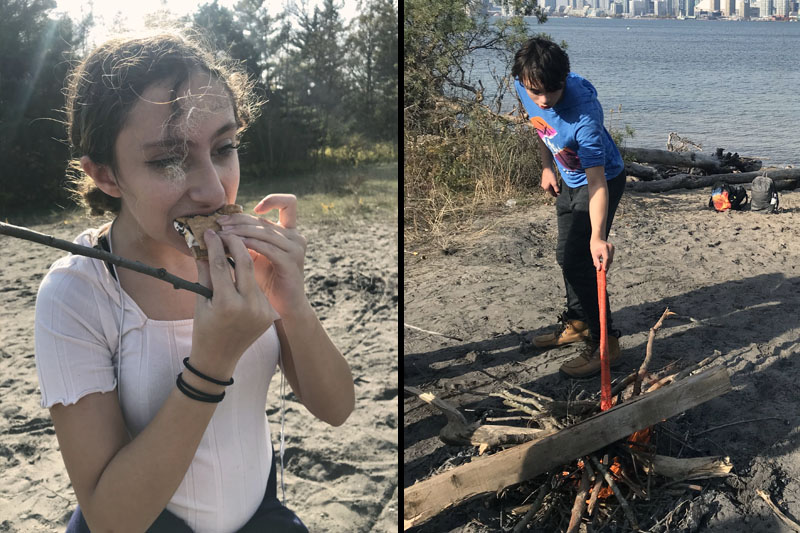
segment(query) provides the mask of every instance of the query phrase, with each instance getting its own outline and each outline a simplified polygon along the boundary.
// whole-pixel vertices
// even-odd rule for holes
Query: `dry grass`
[[[454,120],[449,128],[443,128],[439,135],[415,134],[411,128],[407,128],[404,143],[404,242],[417,246],[431,246],[447,252],[456,236],[459,240],[470,234],[486,231],[487,227],[475,227],[474,222],[479,215],[502,205],[511,198],[520,203],[539,202],[543,196],[539,186],[541,167],[535,135],[526,125],[508,125],[483,113],[464,121]]]

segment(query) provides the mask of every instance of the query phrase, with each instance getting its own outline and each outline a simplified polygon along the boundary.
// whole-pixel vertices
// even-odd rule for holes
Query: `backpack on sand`
[[[777,212],[779,202],[777,190],[774,181],[770,178],[766,176],[758,176],[752,181],[751,188],[751,210],[756,211],[762,211],[766,213],[773,213]]]
[[[746,205],[748,200],[747,193],[744,187],[739,185],[730,185],[724,182],[718,182],[713,185],[711,195],[708,206],[719,212],[726,211],[730,209],[735,210],[742,210]]]

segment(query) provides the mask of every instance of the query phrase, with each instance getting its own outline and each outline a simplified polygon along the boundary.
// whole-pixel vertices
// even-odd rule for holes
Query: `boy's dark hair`
[[[547,92],[551,92],[561,89],[564,85],[566,78],[570,71],[569,58],[565,51],[555,43],[545,38],[536,37],[527,41],[515,55],[514,62],[511,72],[512,76],[517,79],[526,87],[539,86]]]

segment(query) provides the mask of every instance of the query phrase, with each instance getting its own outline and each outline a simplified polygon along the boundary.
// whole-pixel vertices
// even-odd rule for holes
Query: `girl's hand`
[[[596,271],[603,270],[608,271],[613,260],[614,250],[614,246],[610,242],[600,239],[590,239],[590,251]]]
[[[297,214],[297,200],[294,195],[284,194],[273,194],[265,197],[254,209],[255,214],[265,214],[274,209],[279,210],[279,219],[277,223],[261,218],[245,214],[237,214],[219,218],[218,222],[223,228],[222,235],[233,235],[241,238],[245,246],[249,249],[255,268],[255,277],[259,287],[280,315],[285,316],[300,308],[307,302],[304,290],[304,262],[307,240],[296,230]]]
[[[213,294],[211,299],[198,295],[195,306],[192,353],[192,360],[200,359],[203,368],[223,379],[232,374],[237,361],[247,348],[272,325],[277,316],[265,295],[257,289],[253,260],[241,239],[232,235],[220,236],[208,229],[204,235],[208,250],[208,261],[202,260],[197,261],[199,283],[212,288]],[[235,281],[231,275],[231,270],[225,256],[225,246],[235,261]]]

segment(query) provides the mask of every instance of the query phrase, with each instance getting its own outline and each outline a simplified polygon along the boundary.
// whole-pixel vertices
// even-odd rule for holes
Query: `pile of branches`
[[[732,467],[728,458],[675,459],[657,454],[654,434],[658,432],[654,428],[633,435],[627,441],[614,444],[582,458],[558,472],[550,473],[508,490],[500,495],[501,509],[500,523],[503,530],[517,533],[528,529],[553,532],[603,531],[613,524],[619,525],[618,530],[638,531],[642,529],[662,531],[671,527],[681,529],[687,517],[681,514],[681,506],[703,491],[710,482],[704,483],[698,480],[728,475]],[[676,506],[675,500],[683,496],[689,496]]]
[[[732,389],[726,369],[710,365],[719,354],[681,369],[673,362],[655,373],[648,372],[654,335],[671,313],[668,308],[650,332],[645,358],[639,370],[617,381],[612,388],[613,409],[600,413],[599,395],[570,402],[558,401],[504,381],[508,389],[493,394],[509,409],[525,415],[487,418],[472,424],[451,404],[410,386],[404,389],[444,412],[449,422],[440,432],[440,439],[449,444],[478,446],[472,457],[462,457],[464,464],[446,469],[404,490],[404,529],[419,525],[441,512],[476,497],[499,496],[502,505],[501,522],[503,531],[523,531],[530,527],[546,531],[600,531],[606,525],[627,523],[631,530],[667,524],[676,517],[675,496],[689,491],[697,494],[704,489],[696,480],[728,476],[732,467],[728,457],[705,457],[683,458],[659,455],[658,449],[665,447],[663,439],[680,444],[679,457],[689,445],[660,422]],[[524,422],[524,427],[494,424],[514,420]],[[486,453],[497,448],[505,448],[493,454]]]

